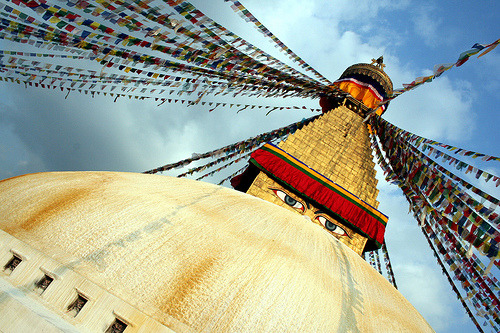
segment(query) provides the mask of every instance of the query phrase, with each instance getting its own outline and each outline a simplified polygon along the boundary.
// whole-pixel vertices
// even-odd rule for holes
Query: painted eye
[[[288,205],[303,212],[305,211],[305,205],[293,198],[289,195],[283,191],[276,189],[272,189],[275,194],[284,202]]]
[[[332,222],[323,216],[322,217],[321,215],[316,217],[316,221],[317,220],[329,231],[339,236],[349,236],[348,234],[343,228]]]

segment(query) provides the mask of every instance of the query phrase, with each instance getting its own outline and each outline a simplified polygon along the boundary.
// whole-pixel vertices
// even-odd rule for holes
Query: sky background
[[[188,157],[194,152],[201,153],[233,143],[314,115],[309,111],[278,110],[266,116],[266,111],[246,110],[236,114],[237,109],[219,108],[209,114],[207,108],[164,104],[160,106],[151,101],[138,101],[99,96],[95,98],[73,92],[65,99],[66,92],[31,88],[0,81],[0,179],[27,173],[45,171],[100,170],[140,172]],[[500,1],[414,1],[308,0],[240,0],[252,13],[289,47],[332,82],[352,63],[367,62],[383,54],[387,72],[397,88],[419,76],[430,75],[435,64],[455,62],[461,52],[467,50],[475,43],[490,43],[499,38],[499,23]],[[491,155],[500,156],[499,131],[500,50],[497,49],[481,58],[473,57],[461,67],[451,69],[433,82],[406,93],[392,101],[384,118],[397,126],[428,138]],[[384,182],[378,168],[380,210],[389,216],[386,238],[399,290],[421,313],[437,332],[475,332],[475,327],[462,309],[431,253],[416,223],[408,213],[408,206],[400,189]],[[270,53],[284,59],[271,44],[240,18],[221,0],[200,0],[191,2],[212,18]],[[490,184],[477,184],[498,199],[500,191]],[[500,175],[499,163],[491,162],[483,166],[493,174]],[[302,100],[296,104],[318,108],[318,101]],[[0,40],[0,49],[15,50],[16,46]],[[281,102],[262,100],[257,102],[264,105]]]

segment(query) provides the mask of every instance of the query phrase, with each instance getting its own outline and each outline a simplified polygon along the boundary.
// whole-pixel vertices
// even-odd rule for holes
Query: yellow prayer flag
[[[493,43],[493,45],[489,47],[483,52],[478,56],[478,58],[481,57],[486,54],[492,51],[492,50],[498,46],[498,43]]]
[[[59,17],[53,16],[49,19],[50,22],[56,24],[60,22],[62,20],[58,18]]]

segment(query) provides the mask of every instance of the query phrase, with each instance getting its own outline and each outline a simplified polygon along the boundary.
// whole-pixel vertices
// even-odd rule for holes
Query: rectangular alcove
[[[53,282],[54,278],[46,274],[44,274],[44,275],[40,280],[35,283],[35,289],[34,287],[35,292],[36,292],[41,295],[49,286],[52,282]]]
[[[22,261],[22,259],[19,255],[15,254],[13,254],[13,255],[9,261],[4,265],[3,269],[6,274],[9,275],[15,270]]]
[[[124,332],[128,325],[123,321],[118,318],[115,317],[115,319],[105,332],[106,333],[120,333]]]
[[[88,298],[77,292],[77,296],[75,300],[68,306],[67,311],[69,316],[75,317],[77,316],[86,304],[88,302]]]

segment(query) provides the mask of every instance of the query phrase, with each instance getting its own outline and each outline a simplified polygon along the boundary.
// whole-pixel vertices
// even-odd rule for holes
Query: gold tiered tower
[[[364,119],[373,112],[380,114],[385,110],[379,107],[379,102],[392,93],[392,82],[385,72],[381,61],[374,60],[373,64],[357,64],[349,67],[334,84],[348,94],[335,98],[323,97],[321,101],[324,111],[323,115],[308,125],[288,137],[286,141],[281,142],[278,147],[291,157],[296,159],[341,187],[374,209],[378,208],[375,172],[368,127]],[[321,224],[332,234],[359,254],[365,250],[374,249],[374,244],[366,241],[371,237],[363,230],[362,223],[353,223],[330,209],[324,210],[324,204],[302,193],[274,172],[261,167],[260,171],[248,189],[248,193],[305,215],[316,223]]]

